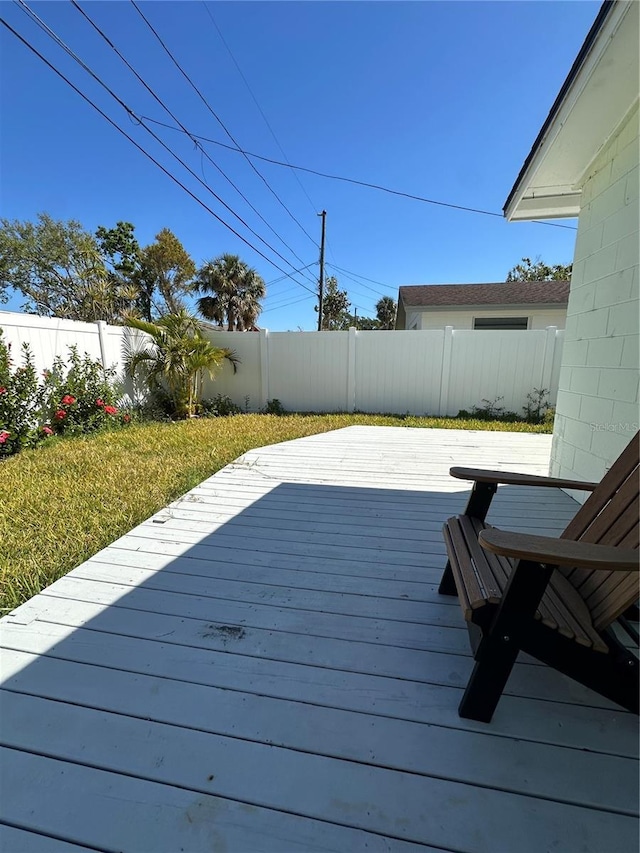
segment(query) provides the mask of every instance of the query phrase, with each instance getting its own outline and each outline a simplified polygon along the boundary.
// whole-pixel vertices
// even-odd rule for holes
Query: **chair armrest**
[[[587,491],[592,491],[597,487],[598,483],[570,480],[511,472],[477,469],[458,467],[452,467],[449,475],[459,479],[499,484],[548,487],[559,488],[568,488]]]
[[[640,554],[639,550],[634,550],[564,539],[560,539],[505,531],[494,528],[487,528],[479,533],[479,543],[487,550],[503,556],[555,565],[614,571],[638,571]]]

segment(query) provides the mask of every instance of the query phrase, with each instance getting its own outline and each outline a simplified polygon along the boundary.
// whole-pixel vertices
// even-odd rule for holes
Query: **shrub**
[[[21,365],[14,369],[9,345],[5,344],[0,329],[0,457],[6,457],[28,447],[33,447],[54,434],[67,435],[90,433],[109,426],[122,426],[131,422],[131,413],[116,404],[118,392],[114,371],[105,370],[88,356],[80,357],[75,347],[70,347],[69,366],[59,357],[55,359],[51,370],[44,370],[41,381],[37,375],[29,345],[23,344]]]
[[[39,429],[40,391],[37,374],[33,362],[33,357],[27,344],[22,345],[22,364],[12,371],[11,346],[4,343],[0,329],[0,457],[11,455],[26,447],[32,447],[47,435]]]
[[[280,416],[287,414],[286,410],[278,398],[274,398],[268,401],[264,409],[264,413],[269,414]]]
[[[521,420],[515,412],[505,410],[504,406],[499,404],[505,397],[499,396],[490,401],[484,397],[481,402],[486,405],[479,407],[474,405],[471,410],[471,417],[480,420],[492,421],[513,422]]]
[[[119,408],[117,404],[117,392],[114,370],[106,370],[87,355],[81,357],[73,345],[70,350],[68,368],[60,357],[55,359],[52,370],[45,371],[42,395],[42,414],[50,429],[57,434],[73,435],[90,433],[109,426],[128,423],[131,419],[130,413]]]
[[[527,396],[527,402],[523,409],[523,416],[519,416],[515,411],[505,411],[504,406],[500,405],[504,397],[500,396],[492,400],[482,399],[483,406],[473,406],[471,411],[459,410],[457,417],[466,419],[473,418],[483,421],[497,421],[507,423],[523,422],[537,425],[542,424],[548,427],[553,427],[555,411],[548,403],[549,390],[535,388]]]
[[[548,400],[549,390],[542,388],[535,388],[527,396],[527,402],[523,409],[525,422],[538,424],[543,423],[549,423],[549,420],[546,415],[551,411],[551,423],[553,423],[553,410],[550,406]]]
[[[243,413],[242,408],[234,403],[228,395],[217,394],[214,398],[207,400],[203,400],[200,404],[202,415],[206,417],[223,417]]]

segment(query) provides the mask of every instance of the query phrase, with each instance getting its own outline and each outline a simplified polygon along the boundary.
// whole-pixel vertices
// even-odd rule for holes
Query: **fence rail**
[[[556,400],[564,331],[549,326],[546,330],[510,331],[467,331],[447,327],[443,330],[423,331],[267,332],[206,332],[214,345],[233,348],[242,361],[235,376],[230,365],[225,365],[214,381],[205,379],[205,396],[228,395],[234,402],[253,411],[263,408],[268,400],[276,398],[290,411],[351,411],[449,415],[498,398],[506,410],[521,411],[534,388],[548,389],[551,406]],[[119,327],[0,312],[0,326],[15,355],[24,341],[30,345],[38,369],[48,368],[56,355],[66,357],[70,345],[123,374],[122,344],[129,331]]]

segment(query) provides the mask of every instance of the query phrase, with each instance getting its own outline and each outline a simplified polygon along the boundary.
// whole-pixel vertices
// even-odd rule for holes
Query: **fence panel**
[[[205,332],[208,338],[216,347],[232,349],[241,360],[235,375],[231,363],[225,362],[220,372],[216,373],[213,378],[205,377],[203,392],[204,398],[211,398],[220,394],[229,396],[236,404],[253,411],[257,411],[264,405],[262,401],[261,362],[260,350],[262,334],[250,332]]]
[[[498,404],[506,409],[520,414],[528,393],[542,386],[547,331],[491,331],[453,330],[452,335],[451,369],[448,379],[448,400],[445,414],[454,415],[461,409],[470,409],[473,405],[483,407],[483,400],[493,401],[502,397]]]
[[[355,359],[355,407],[358,411],[421,414],[438,413],[443,355],[444,330],[419,332],[411,331],[363,331],[357,333]]]
[[[43,317],[7,312],[1,312],[0,317],[0,325],[5,343],[10,343],[12,356],[15,366],[20,362],[20,350],[23,343],[27,343],[31,350],[36,368],[39,372],[50,368],[55,357],[60,356],[66,359],[69,345],[76,345],[80,355],[87,353],[95,360],[101,360],[101,351],[97,325],[93,323],[84,323],[62,319]]]
[[[326,412],[351,410],[347,398],[348,360],[348,346],[349,332],[284,332],[268,333],[268,395],[270,399],[278,399],[287,410]]]

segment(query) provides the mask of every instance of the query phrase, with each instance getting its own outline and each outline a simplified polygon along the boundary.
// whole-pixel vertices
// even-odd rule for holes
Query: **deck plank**
[[[181,620],[177,625],[174,617],[114,607],[102,612],[90,604],[51,598],[46,610],[27,627],[5,624],[0,632],[0,643],[4,648],[89,663],[99,662],[117,669],[168,676],[174,663],[192,673],[193,682],[238,689],[249,684],[260,694],[305,700],[351,710],[371,711],[371,693],[377,694],[377,713],[420,720],[426,701],[425,695],[408,702],[408,689],[435,684],[460,689],[467,683],[474,662],[465,650],[459,654],[376,646],[374,655],[365,643],[296,634],[294,641],[287,633],[247,629],[238,642],[212,623],[202,620]],[[504,692],[508,695],[575,703],[594,707],[611,708],[611,702],[561,674],[522,655]]]
[[[25,851],[80,849],[195,851],[223,848],[233,853],[306,850],[465,851],[472,853],[551,849],[625,853],[637,850],[637,719],[525,655],[520,657],[491,725],[459,719],[456,708],[473,663],[458,602],[436,593],[446,555],[440,531],[445,518],[463,509],[471,485],[447,476],[453,464],[546,474],[550,436],[376,427],[351,427],[249,452],[140,525],[5,618],[0,624],[2,745],[12,784],[0,807],[0,835]],[[507,529],[558,534],[577,508],[562,491],[500,487],[488,520]],[[33,809],[34,785],[41,808]]]
[[[454,849],[468,849],[478,835],[487,839],[484,850],[538,850],[531,842],[517,839],[519,832],[538,835],[541,822],[564,849],[578,837],[591,850],[601,850],[611,825],[625,826],[627,840],[633,839],[634,817],[486,788],[476,789],[473,799],[468,796],[468,786],[442,778],[436,778],[259,743],[216,736],[199,731],[75,707],[60,710],[59,704],[15,695],[6,703],[7,725],[18,749],[42,755],[56,756],[63,752],[67,761],[144,780],[246,804],[254,808],[273,810],[282,815],[289,813],[382,835],[389,831],[389,815],[393,813],[394,835],[401,840],[440,846],[453,843]],[[265,785],[259,768],[268,768],[270,784]],[[458,824],[454,836],[447,828],[454,823]]]
[[[89,844],[96,836],[107,850],[162,853],[209,853],[213,850],[309,853],[323,853],[327,851],[364,850],[398,853],[438,853],[433,848],[330,823],[206,794],[199,790],[190,790],[26,752],[0,747],[0,760],[13,781],[0,802],[0,821],[6,815],[15,815],[43,833],[68,835],[74,843]],[[35,811],[30,789],[36,778],[44,803]],[[67,796],[72,789],[75,797]]]
[[[78,845],[60,838],[56,838],[20,828],[0,823],[0,849],[6,853],[88,853],[92,851],[100,850],[100,848]]]

